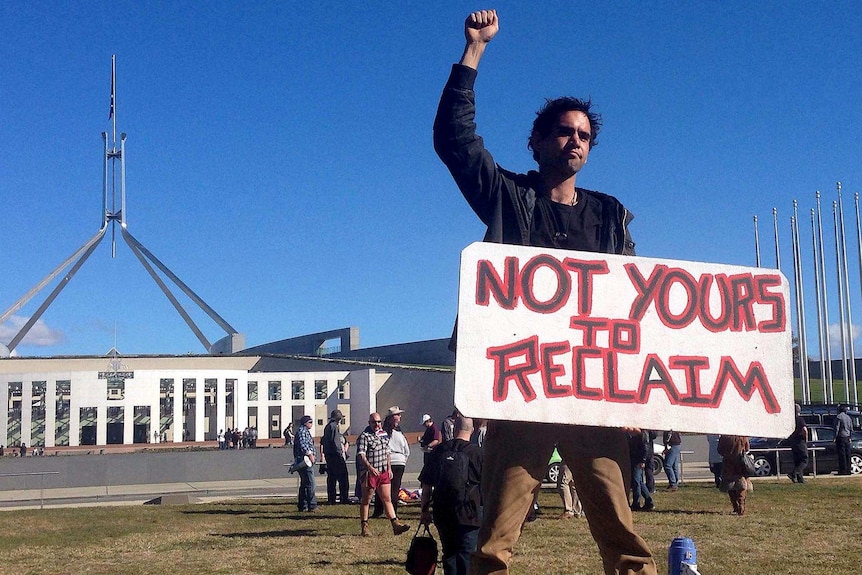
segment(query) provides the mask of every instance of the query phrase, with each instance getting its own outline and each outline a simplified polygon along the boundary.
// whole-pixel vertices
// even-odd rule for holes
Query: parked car
[[[838,404],[803,404],[801,407],[801,415],[807,424],[816,425],[834,426],[838,410]],[[851,418],[854,429],[858,430],[862,429],[862,413],[860,413],[859,406],[851,404],[847,404],[849,408],[847,414]]]
[[[561,463],[562,459],[556,448],[555,448],[549,461],[544,480],[544,482],[557,484],[561,469]],[[652,462],[654,473],[659,473],[663,468],[664,463],[663,452],[663,445],[659,442],[654,443],[654,450]]]
[[[816,460],[816,474],[829,474],[838,470],[838,462],[834,427],[823,425],[807,425],[808,435],[809,461],[804,473],[813,473]],[[751,448],[754,458],[758,476],[778,475],[780,473],[789,473],[793,467],[793,459],[786,439],[764,438],[750,438]],[[851,436],[851,474],[862,474],[862,431],[854,431]]]

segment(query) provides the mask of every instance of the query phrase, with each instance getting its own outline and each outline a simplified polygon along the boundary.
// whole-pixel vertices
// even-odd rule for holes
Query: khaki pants
[[[523,523],[535,493],[539,488],[555,443],[563,460],[569,465],[592,535],[598,545],[606,575],[657,575],[655,562],[645,541],[634,532],[626,485],[629,474],[628,448],[625,433],[618,429],[500,421],[490,421],[484,448],[482,491],[484,512],[477,550],[471,561],[471,575],[506,574]]]
[[[560,471],[557,483],[557,488],[563,502],[564,512],[580,517],[583,513],[583,508],[577,493],[571,471],[563,461],[560,466]]]

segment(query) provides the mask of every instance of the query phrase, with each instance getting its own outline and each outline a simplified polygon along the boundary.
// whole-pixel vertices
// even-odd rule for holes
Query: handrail
[[[780,457],[779,452],[784,451],[792,451],[792,448],[788,447],[772,447],[770,448],[751,448],[749,452],[775,452],[775,475],[776,477],[780,476]],[[812,452],[812,475],[815,479],[817,476],[816,451],[825,451],[826,447],[807,447],[807,451]]]

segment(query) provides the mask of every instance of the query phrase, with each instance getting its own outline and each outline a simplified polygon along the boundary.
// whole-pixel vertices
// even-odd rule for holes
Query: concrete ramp
[[[186,494],[169,494],[157,497],[144,502],[144,505],[186,505],[199,503],[199,499]]]

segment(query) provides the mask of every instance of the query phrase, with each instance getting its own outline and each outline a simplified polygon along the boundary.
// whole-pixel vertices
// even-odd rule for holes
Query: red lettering
[[[541,254],[531,259],[523,266],[520,280],[522,296],[525,306],[531,311],[544,314],[550,314],[556,312],[567,303],[571,290],[571,280],[565,268],[561,265],[560,261],[548,255]],[[533,291],[535,273],[542,268],[548,269],[555,275],[556,289],[553,295],[546,301],[538,300]]]
[[[637,402],[642,404],[647,402],[653,389],[663,390],[672,404],[676,405],[679,404],[679,396],[673,381],[667,368],[658,356],[654,354],[649,354],[646,359],[640,380],[637,395]],[[650,375],[655,373],[657,377],[653,379]]]
[[[732,304],[730,295],[729,280],[725,274],[719,274],[715,276],[708,274],[703,274],[700,279],[698,284],[699,292],[699,308],[698,310],[702,325],[708,330],[714,333],[720,332],[730,324],[730,315],[732,311]],[[719,296],[720,306],[720,311],[718,317],[713,317],[710,312],[709,306],[710,296],[710,288],[714,279]]]
[[[537,397],[527,376],[539,371],[537,352],[538,346],[538,338],[534,336],[524,340],[498,347],[487,348],[487,357],[494,361],[494,369],[493,400],[499,402],[507,399],[509,382],[514,382],[526,402],[534,401]]]
[[[651,305],[662,324],[672,329],[684,329],[697,319],[710,332],[730,331],[735,332],[759,330],[763,332],[780,332],[786,330],[785,301],[782,293],[775,293],[769,289],[781,285],[781,278],[776,275],[753,275],[749,273],[727,276],[723,274],[702,274],[697,280],[685,269],[656,265],[652,270],[649,277],[645,278],[635,264],[625,264],[624,268],[636,293],[629,312],[629,320],[641,321]],[[710,309],[710,296],[714,286],[719,298],[719,313],[715,317]],[[758,323],[755,317],[755,307],[758,303],[770,311],[769,316]],[[682,308],[678,311],[671,310],[671,291],[675,302],[681,302]]]
[[[608,330],[609,319],[604,318],[572,317],[570,320],[570,328],[583,330],[583,345],[586,347],[594,347],[597,345],[596,340],[596,335],[599,330],[606,331]]]
[[[742,331],[744,326],[745,331],[752,331],[757,329],[753,307],[756,302],[753,286],[753,279],[751,274],[738,274],[730,277],[730,283],[732,294],[734,307],[732,317],[731,331]]]
[[[617,320],[612,322],[610,343],[611,347],[615,351],[634,354],[640,352],[640,327],[637,322],[622,320]]]
[[[755,277],[755,284],[757,296],[759,301],[771,307],[773,311],[769,319],[762,321],[758,324],[758,331],[765,333],[782,332],[786,329],[785,322],[785,301],[782,293],[772,293],[769,288],[781,285],[781,278],[777,275],[764,275]]]
[[[696,282],[689,273],[681,269],[672,269],[665,274],[658,296],[655,302],[658,315],[663,324],[673,329],[681,329],[691,324],[696,317],[697,295]],[[681,286],[685,293],[685,305],[681,313],[675,315],[669,308],[671,291],[675,285]]]
[[[600,400],[604,399],[604,393],[602,389],[587,387],[585,363],[585,359],[590,357],[597,358],[602,358],[603,354],[603,349],[579,347],[572,350],[573,354],[572,360],[573,372],[573,395],[581,399]]]
[[[712,398],[701,394],[700,385],[700,372],[709,367],[709,358],[696,356],[691,357],[679,356],[670,357],[669,364],[672,369],[683,369],[685,376],[686,384],[688,392],[680,398],[680,402],[684,404],[709,406]]]
[[[780,407],[772,391],[766,374],[760,362],[752,362],[744,377],[732,358],[728,356],[722,356],[717,377],[712,399],[712,407],[719,408],[729,381],[734,386],[744,400],[750,401],[755,391],[759,391],[767,413],[780,413]]]
[[[622,403],[633,403],[636,399],[634,391],[624,391],[619,388],[617,369],[617,354],[611,351],[605,351],[604,362],[605,378],[607,389],[607,400],[611,402]]]
[[[572,395],[572,385],[559,385],[556,380],[561,376],[565,374],[565,367],[554,362],[555,357],[561,354],[570,352],[570,348],[568,342],[559,342],[541,345],[541,373],[546,397],[560,397]]]
[[[514,257],[506,257],[504,265],[504,276],[502,280],[491,262],[487,260],[481,260],[477,262],[476,304],[482,306],[488,306],[492,294],[501,308],[510,310],[515,308],[518,296],[516,281],[518,260]]]
[[[594,274],[606,274],[610,271],[605,261],[591,261],[579,260],[571,258],[565,258],[562,263],[566,268],[574,272],[578,278],[578,315],[589,315],[591,310],[593,287],[593,283],[592,279]]]
[[[640,321],[644,316],[651,302],[655,299],[658,288],[668,266],[660,265],[655,266],[650,275],[649,279],[645,280],[635,264],[625,264],[624,268],[628,275],[633,286],[638,292],[632,304],[629,314],[629,319]]]

